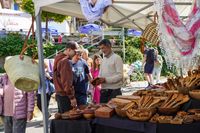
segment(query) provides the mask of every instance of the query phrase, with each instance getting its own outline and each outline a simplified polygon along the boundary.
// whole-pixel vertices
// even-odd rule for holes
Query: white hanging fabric
[[[93,22],[99,20],[102,15],[103,15],[105,8],[111,5],[112,5],[112,0],[96,0],[94,3],[94,0],[79,0],[81,7],[82,12],[85,17],[89,22]]]
[[[174,65],[179,68],[186,69],[184,70],[191,69],[197,62],[196,58],[198,55],[199,46],[200,37],[199,39],[200,23],[200,8],[198,5],[198,0],[194,0],[194,2],[192,10],[188,17],[188,21],[184,24],[179,16],[174,3],[173,0],[156,0],[155,3],[157,10],[159,22],[158,29],[159,27],[159,33],[161,42],[160,45],[165,55],[165,58],[169,65]]]

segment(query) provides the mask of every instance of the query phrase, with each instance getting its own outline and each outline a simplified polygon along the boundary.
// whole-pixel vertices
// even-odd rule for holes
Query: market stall
[[[112,132],[121,133],[166,133],[170,132],[185,133],[198,133],[200,129],[200,92],[198,82],[194,81],[199,79],[200,72],[200,68],[193,70],[188,72],[188,76],[183,78],[178,77],[171,79],[169,78],[167,82],[160,85],[153,89],[149,90],[140,90],[128,96],[119,96],[110,100],[107,104],[99,105],[90,105],[83,107],[79,109],[73,109],[68,112],[61,114],[55,114],[55,120],[52,120],[50,128],[51,133],[73,132],[74,133],[78,132],[87,133],[108,133]],[[176,78],[183,82],[181,83],[190,83],[191,81],[195,84],[190,86],[186,86],[183,88],[179,82],[173,83],[176,79]],[[172,87],[168,87],[171,85]]]
[[[104,10],[104,15],[100,20],[105,23],[109,25],[119,25],[125,27],[130,27],[141,30],[149,24],[149,22],[152,22],[152,7],[155,1],[148,1],[144,0],[138,1],[132,0],[128,1],[118,0],[114,0],[113,4],[107,9],[109,10]],[[134,101],[127,105],[127,104],[122,107],[118,108],[119,109],[126,107],[126,109],[121,110],[122,112],[121,116],[128,115],[125,117],[129,117],[129,121],[134,122],[130,120],[135,120],[144,121],[140,123],[148,122],[153,117],[157,110],[160,104],[164,107],[169,107],[166,109],[173,108],[177,109],[174,113],[175,113],[173,117],[170,117],[172,120],[176,114],[179,106],[184,104],[190,100],[190,98],[188,95],[176,94],[168,95],[164,100],[161,98],[157,100],[153,94],[150,98],[148,95],[140,97],[138,103]],[[38,41],[38,48],[40,67],[40,75],[42,83],[44,83],[44,73],[43,56],[43,52],[41,32],[41,20],[40,16],[41,10],[43,10],[57,13],[61,13],[67,15],[71,15],[76,17],[85,18],[81,11],[81,7],[78,1],[74,0],[49,0],[48,2],[45,0],[34,0],[36,10],[35,14],[36,14]],[[181,1],[177,0],[175,3],[178,8],[180,12],[182,17],[186,16],[190,10],[191,1],[187,0]],[[47,125],[47,110],[44,108],[43,113],[45,115],[44,124],[44,132],[46,133],[48,132]],[[57,129],[59,128],[52,125],[57,125],[55,121],[59,121],[62,123],[72,120],[53,120],[51,128]],[[66,112],[67,113],[63,115],[66,119],[70,119],[71,114]],[[76,111],[72,116],[81,117],[81,111],[78,115]],[[156,130],[160,128],[161,129],[165,127],[160,126],[160,124],[155,124],[158,125]],[[101,125],[99,127],[97,123],[97,129],[91,131],[101,131],[99,129]],[[195,117],[199,119],[199,114],[194,112]],[[45,107],[45,96],[42,99],[44,107]],[[186,125],[170,125],[168,126],[179,126],[177,127],[184,126]],[[191,130],[191,123],[185,127],[189,127]],[[113,117],[110,116],[110,118],[105,120],[111,120]],[[99,119],[97,115],[94,121]],[[128,6],[122,4],[133,4]],[[170,101],[171,98],[177,102]],[[199,125],[195,121],[194,125]],[[157,119],[156,122],[161,123]],[[109,129],[105,129],[105,131],[109,131]],[[119,111],[118,113],[119,117],[120,115]],[[163,118],[168,118],[166,117],[160,117]],[[44,89],[44,84],[42,84]],[[142,120],[140,118],[142,115]],[[172,122],[170,120],[168,123]],[[182,124],[179,120],[178,122],[180,123]],[[118,128],[114,130],[117,131]],[[131,7],[134,5],[134,8]],[[187,115],[191,115],[186,113]],[[175,121],[176,124],[176,118]],[[186,116],[183,117],[182,119]],[[80,125],[82,124],[77,124]]]

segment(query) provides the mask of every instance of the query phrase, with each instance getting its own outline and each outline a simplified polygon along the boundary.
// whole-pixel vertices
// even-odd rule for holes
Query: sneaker
[[[149,90],[152,89],[152,85],[150,83],[145,89],[145,90]]]

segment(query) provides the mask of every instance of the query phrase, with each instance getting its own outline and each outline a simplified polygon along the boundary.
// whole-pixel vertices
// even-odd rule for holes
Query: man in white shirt
[[[99,46],[104,55],[100,68],[99,79],[99,83],[103,84],[102,85],[100,100],[101,103],[107,103],[110,99],[114,98],[118,95],[121,95],[121,88],[123,84],[123,62],[121,57],[113,52],[111,46],[112,48],[111,43],[108,39],[103,39],[99,44]]]

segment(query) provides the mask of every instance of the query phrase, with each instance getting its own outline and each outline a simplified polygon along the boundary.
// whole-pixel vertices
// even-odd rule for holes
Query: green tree
[[[24,36],[17,33],[8,33],[6,37],[0,38],[0,58],[5,59],[5,57],[10,56],[19,55],[22,49],[24,41]],[[55,51],[59,51],[65,47],[64,45],[52,45],[49,43],[44,45],[44,56],[45,58],[48,57],[53,54],[57,52]],[[25,53],[25,55],[31,56],[35,54],[37,54],[37,47],[33,47],[35,48],[29,48]],[[30,38],[27,43],[30,45],[32,44],[32,40]],[[1,73],[5,72],[3,68],[0,67],[0,73]],[[37,57],[36,58],[37,60]]]
[[[126,46],[132,46],[138,49],[140,49],[141,41],[142,40],[138,37],[126,37],[126,42],[125,40]]]
[[[126,58],[125,62],[129,64],[130,64],[138,60],[142,60],[143,58],[143,56],[139,49],[135,48],[132,46],[127,46],[126,49]]]
[[[50,20],[54,20],[56,22],[61,22],[59,23],[63,22],[66,18],[66,16],[64,15],[53,13],[48,12],[44,11],[43,10],[41,17],[42,17],[42,21],[45,21],[46,23],[46,38],[48,35],[48,21]],[[22,0],[21,7],[24,11],[29,13],[33,16],[35,16],[34,4],[32,0]]]

